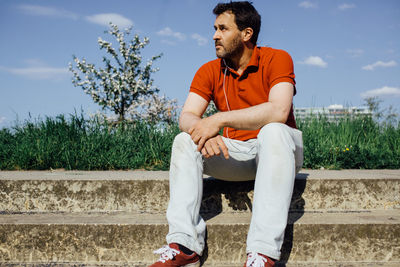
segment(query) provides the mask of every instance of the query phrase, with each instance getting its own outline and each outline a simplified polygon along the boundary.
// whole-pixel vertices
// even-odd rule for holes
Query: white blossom
[[[144,67],[142,64],[142,58],[139,51],[149,43],[149,39],[146,37],[141,40],[137,34],[130,40],[126,42],[126,37],[129,37],[132,27],[127,29],[122,33],[115,24],[110,23],[110,28],[106,33],[114,37],[117,41],[119,45],[117,51],[112,47],[112,43],[99,37],[98,42],[100,49],[104,49],[110,58],[103,56],[104,68],[96,68],[94,64],[87,63],[84,57],[80,60],[74,56],[75,68],[71,62],[69,68],[73,75],[72,82],[74,86],[81,87],[83,91],[91,96],[95,103],[97,103],[105,110],[110,110],[118,116],[118,120],[125,120],[127,116],[131,119],[151,121],[151,122],[162,121],[170,121],[174,118],[176,110],[176,100],[169,100],[164,96],[162,97],[158,96],[159,89],[153,85],[153,80],[150,75],[158,70],[158,68],[152,68],[154,61],[161,57],[161,55],[155,56],[148,60]]]

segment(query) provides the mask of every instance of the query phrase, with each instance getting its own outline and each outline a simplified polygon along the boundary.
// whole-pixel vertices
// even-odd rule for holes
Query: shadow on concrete
[[[223,212],[223,202],[222,197],[224,196],[227,201],[227,205],[236,211],[252,211],[252,199],[254,187],[254,181],[234,182],[223,181],[211,177],[204,179],[203,187],[203,197],[200,212],[201,215],[205,221],[209,220]],[[284,242],[281,251],[282,253],[280,261],[275,265],[278,267],[286,266],[288,260],[293,246],[293,238],[294,230],[293,225],[297,220],[303,216],[304,212],[305,201],[302,195],[306,187],[307,179],[309,175],[308,173],[300,173],[296,175],[293,193],[291,201],[287,226],[285,232]],[[206,243],[201,260],[201,265],[205,262],[208,256],[207,233],[206,234]]]
[[[227,203],[229,207],[236,211],[243,211],[252,210],[252,205],[249,193],[253,191],[254,187],[254,181],[238,182],[231,182],[219,180],[212,178],[205,178],[203,185],[203,197],[201,206],[200,213],[204,220],[209,220],[214,217],[221,213],[223,209],[223,205],[222,196],[223,196],[227,199]]]

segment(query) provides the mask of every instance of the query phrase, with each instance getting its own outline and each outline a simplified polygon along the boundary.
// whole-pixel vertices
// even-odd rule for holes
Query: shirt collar
[[[253,50],[252,55],[248,64],[247,65],[245,70],[250,66],[258,67],[259,66],[259,62],[260,54],[259,49],[256,45]],[[221,65],[221,69],[224,70],[227,66],[225,64],[223,59],[220,59]]]
[[[246,68],[250,66],[253,66],[258,67],[259,65],[259,57],[260,59],[259,49],[256,45],[253,50],[252,56]]]

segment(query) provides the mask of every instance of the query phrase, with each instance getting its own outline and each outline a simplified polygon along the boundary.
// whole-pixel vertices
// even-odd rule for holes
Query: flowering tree
[[[178,111],[176,98],[171,100],[164,96],[159,96],[158,94],[154,94],[150,96],[144,96],[140,97],[138,101],[132,105],[128,110],[128,120],[139,120],[149,122],[153,124],[163,122],[168,124],[173,122],[177,120],[177,115]]]
[[[154,56],[142,67],[142,59],[140,52],[149,42],[148,37],[141,40],[137,34],[127,43],[124,38],[129,36],[131,31],[131,27],[122,32],[119,30],[117,25],[110,23],[110,30],[104,32],[116,38],[119,44],[119,50],[113,48],[111,43],[98,37],[98,42],[100,49],[104,49],[111,57],[103,56],[104,68],[95,68],[94,64],[87,63],[84,58],[81,60],[74,56],[75,67],[70,63],[69,68],[73,75],[72,81],[75,87],[80,87],[93,98],[94,102],[99,104],[102,108],[110,110],[118,116],[118,121],[125,120],[128,110],[132,111],[132,107],[138,107],[138,102],[153,95],[158,93],[159,89],[153,85],[153,80],[150,75],[159,70],[152,67],[154,61],[162,55]]]

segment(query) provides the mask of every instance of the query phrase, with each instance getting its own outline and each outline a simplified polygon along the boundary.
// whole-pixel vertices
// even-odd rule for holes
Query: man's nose
[[[213,40],[219,40],[220,38],[220,36],[219,31],[215,31],[214,35],[213,36]]]

